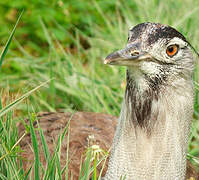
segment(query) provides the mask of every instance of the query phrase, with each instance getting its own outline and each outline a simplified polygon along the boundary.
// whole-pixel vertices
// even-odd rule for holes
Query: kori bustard
[[[187,140],[192,117],[194,92],[193,94],[192,76],[194,64],[190,45],[182,35],[173,28],[159,24],[149,23],[143,23],[130,30],[127,47],[125,49],[112,54],[106,58],[105,62],[108,64],[123,65],[127,66],[127,84],[125,96],[115,136],[108,170],[105,179],[117,180],[122,176],[132,180],[165,180],[180,180],[185,179],[185,170],[186,172],[186,179],[197,180],[199,176],[188,160],[186,168],[186,160]],[[70,119],[70,136],[68,144],[66,136],[62,145],[61,162],[62,168],[65,167],[67,147],[69,143],[69,178],[78,179],[81,157],[88,145],[88,136],[92,135],[96,143],[102,148],[106,150],[110,148],[114,134],[117,122],[117,118],[113,116],[100,113],[82,112],[77,112],[74,114],[68,113],[49,112],[51,113],[40,113],[38,117],[38,121],[43,131],[51,154],[55,151],[55,146],[61,130],[63,131]],[[34,153],[31,147],[31,137],[29,133],[20,143],[22,149],[23,165],[25,170],[29,169],[34,161]],[[39,132],[36,132],[39,144],[40,159],[44,167],[47,166],[43,150]],[[18,128],[21,137],[25,130],[24,125],[20,124]],[[104,173],[108,169],[105,165]],[[36,121],[34,126],[38,127]],[[102,165],[98,170],[101,170]]]
[[[126,47],[107,56],[104,61],[105,64],[114,65],[127,66],[127,82],[126,89],[119,120],[113,142],[111,155],[108,166],[108,170],[104,180],[118,180],[122,177],[129,180],[181,180],[185,179],[186,167],[186,157],[188,142],[188,138],[192,119],[194,98],[194,90],[192,81],[194,66],[194,59],[191,46],[182,34],[173,28],[168,26],[157,23],[143,23],[135,26],[129,32],[128,42]]]

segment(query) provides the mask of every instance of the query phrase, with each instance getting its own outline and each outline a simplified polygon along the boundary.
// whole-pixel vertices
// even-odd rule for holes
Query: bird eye
[[[170,45],[169,47],[168,45],[166,52],[169,57],[172,57],[177,54],[178,50],[179,47],[176,45]]]

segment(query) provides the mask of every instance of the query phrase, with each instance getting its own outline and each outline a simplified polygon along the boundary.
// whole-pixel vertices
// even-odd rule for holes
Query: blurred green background
[[[45,1],[34,0],[30,1],[26,0],[6,0],[0,2],[0,10],[1,14],[0,19],[0,45],[2,49],[13,27],[20,12],[24,9],[24,13],[16,31],[15,38],[11,45],[7,58],[0,73],[1,87],[5,89],[9,87],[9,92],[15,95],[22,94],[34,87],[40,82],[53,78],[49,87],[31,96],[31,102],[37,111],[44,110],[54,111],[58,109],[70,109],[105,112],[118,115],[124,87],[120,84],[124,82],[124,68],[119,67],[105,67],[101,61],[108,53],[125,45],[129,27],[145,21],[159,22],[171,25],[175,27],[184,34],[197,50],[199,20],[197,17],[199,10],[199,2],[195,0],[190,1],[186,0],[182,3],[181,1],[171,0],[164,2],[157,0],[149,1],[145,0],[139,1],[127,0],[66,0],[68,1],[54,0]],[[26,113],[26,106],[21,105],[17,108],[22,112]],[[108,90],[104,94],[104,85]],[[97,93],[99,97],[94,94]],[[110,94],[117,93],[114,95]]]
[[[83,111],[103,112],[119,116],[121,101],[122,101],[125,87],[125,68],[121,67],[107,67],[103,65],[102,60],[106,55],[114,50],[124,47],[127,40],[128,29],[133,26],[139,23],[148,21],[161,23],[170,25],[176,28],[187,37],[188,41],[199,51],[199,22],[198,18],[199,8],[199,0],[170,0],[166,1],[154,0],[67,0],[63,1],[59,0],[5,0],[0,2],[0,51],[3,48],[20,13],[24,10],[23,16],[18,25],[16,33],[0,72],[0,88],[4,104],[10,99],[14,99],[29,91],[41,83],[51,79],[50,83],[33,94],[25,101],[16,107],[16,118],[23,117],[27,115],[30,105],[35,112],[44,111],[70,111],[74,110]],[[197,66],[195,73],[196,90],[195,107],[192,130],[190,141],[189,152],[194,156],[199,156],[199,125],[198,121],[199,113],[199,99],[198,86],[199,70]]]

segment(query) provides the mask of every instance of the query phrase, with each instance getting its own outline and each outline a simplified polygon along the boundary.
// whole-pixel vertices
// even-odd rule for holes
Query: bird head
[[[127,66],[128,71],[130,76],[135,79],[135,77],[142,77],[156,84],[158,81],[162,82],[162,80],[167,78],[167,76],[172,74],[176,76],[178,75],[186,77],[192,77],[194,62],[193,54],[191,49],[192,47],[181,33],[169,26],[156,23],[143,23],[137,25],[131,29],[130,29],[128,37],[128,42],[125,48],[112,53],[105,58],[104,64],[114,65]]]

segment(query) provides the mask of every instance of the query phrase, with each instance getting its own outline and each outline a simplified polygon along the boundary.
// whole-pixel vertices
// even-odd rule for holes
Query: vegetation
[[[33,180],[37,178],[40,165],[37,152],[36,140],[34,134],[34,129],[31,123],[36,120],[32,113],[43,111],[88,111],[109,113],[118,116],[120,111],[120,107],[124,92],[125,82],[125,68],[121,67],[107,67],[103,65],[102,59],[109,53],[124,46],[127,40],[128,28],[139,23],[148,21],[159,22],[173,26],[183,33],[194,47],[199,50],[199,33],[198,29],[199,25],[198,17],[199,7],[199,1],[195,0],[184,0],[186,1],[174,0],[163,1],[157,0],[136,0],[132,1],[122,0],[83,0],[57,0],[41,1],[15,0],[13,1],[5,0],[0,3],[0,40],[1,38],[0,46],[2,51],[20,13],[24,8],[24,12],[17,28],[15,36],[10,46],[0,70],[0,96],[1,94],[0,112],[0,179],[23,179],[31,176]],[[32,174],[32,169],[27,172],[23,172],[21,162],[19,143],[21,137],[18,137],[17,132],[16,123],[21,121],[25,117],[29,117],[30,121],[28,132],[32,133],[33,147],[35,154],[35,167],[38,171]],[[188,157],[199,169],[199,88],[198,84],[199,76],[199,68],[197,64],[194,77],[196,87],[195,108],[190,138],[189,151]],[[56,166],[52,165],[52,169],[44,172],[46,179],[50,173],[56,174],[55,179],[59,179],[61,174],[65,172],[67,168],[60,170],[57,162]],[[59,161],[59,145],[58,143],[54,156],[49,158],[49,162],[54,163]],[[32,92],[31,90],[41,85],[36,91]],[[91,167],[87,160],[86,166]],[[64,135],[67,133],[67,127]],[[45,147],[45,141],[43,143]]]

